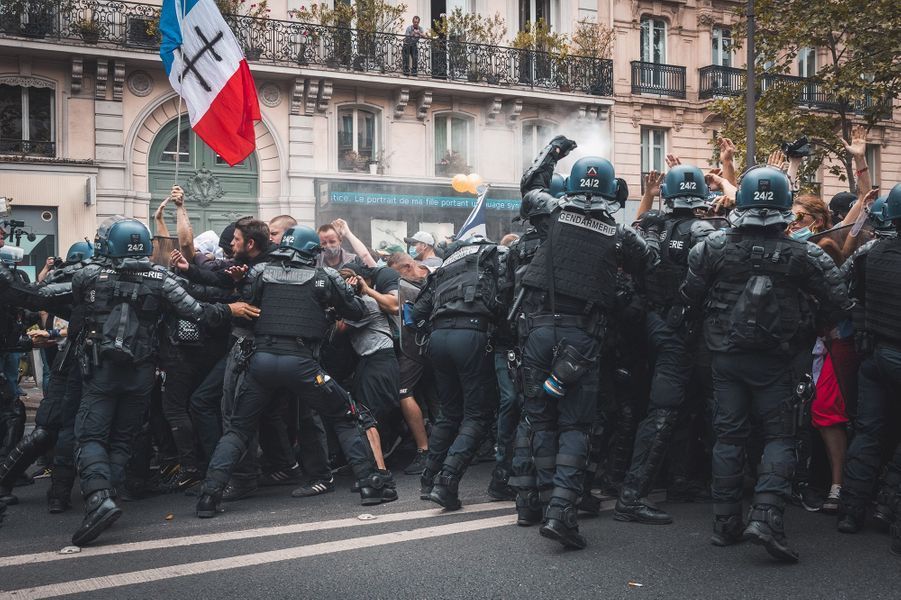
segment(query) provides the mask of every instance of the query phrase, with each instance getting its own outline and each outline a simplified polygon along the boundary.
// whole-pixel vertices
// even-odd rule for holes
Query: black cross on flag
[[[222,57],[215,51],[215,46],[223,37],[223,32],[219,31],[213,36],[212,40],[208,40],[201,29],[196,24],[194,28],[197,35],[202,41],[203,45],[197,53],[193,57],[189,57],[184,60],[184,68],[179,78],[180,83],[186,74],[190,72],[194,74],[203,88],[208,92],[211,92],[211,87],[194,64],[208,51],[217,62],[222,62]]]

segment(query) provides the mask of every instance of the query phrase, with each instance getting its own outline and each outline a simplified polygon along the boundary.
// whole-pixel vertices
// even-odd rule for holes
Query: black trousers
[[[781,508],[791,492],[791,485],[796,459],[793,428],[794,385],[790,359],[775,353],[717,353],[712,356],[712,369],[714,394],[713,425],[716,440],[713,451],[713,482],[712,491],[715,515],[740,515],[744,466],[748,441],[751,433],[752,422],[761,429],[764,447],[755,488],[755,504],[771,504]]]
[[[567,385],[562,399],[552,399],[541,386],[551,373],[555,357],[555,348],[564,341],[585,357],[597,357],[599,349],[599,340],[584,330],[574,327],[541,326],[529,331],[523,351],[524,412],[531,428],[531,447],[541,501],[549,501],[551,506],[562,507],[573,505],[582,494],[589,453],[589,436],[596,418],[599,381],[597,362],[577,381]]]
[[[498,404],[497,382],[494,367],[494,354],[488,351],[488,333],[472,329],[438,329],[432,332],[429,344],[429,352],[439,396],[440,412],[433,426],[429,440],[429,451],[426,468],[433,473],[444,472],[451,476],[460,477],[473,459],[484,437],[488,432]]]
[[[205,486],[209,489],[222,489],[227,483],[236,464],[248,451],[258,428],[260,415],[276,406],[280,393],[300,394],[335,431],[340,444],[358,479],[371,475],[375,468],[368,442],[359,426],[357,415],[348,394],[322,370],[312,356],[282,355],[257,351],[251,358],[246,371],[237,384],[234,404],[225,423],[223,435],[213,453],[206,475]]]
[[[691,376],[692,355],[688,352],[683,334],[669,326],[658,312],[649,311],[645,322],[648,347],[653,357],[654,367],[651,385],[648,412],[637,428],[630,468],[624,480],[624,487],[633,491],[640,497],[647,494],[661,466],[675,428],[679,410],[685,401],[686,389]]]
[[[881,452],[892,404],[899,402],[898,391],[901,387],[901,348],[882,344],[876,346],[872,355],[863,361],[859,370],[858,384],[859,388],[857,413],[854,423],[854,436],[849,447],[844,472],[844,483],[841,494],[843,502],[851,509],[863,510],[872,496],[881,467]],[[896,448],[886,470],[885,483],[892,493],[901,495],[901,443]]]
[[[149,403],[155,380],[155,366],[149,363],[123,366],[107,362],[95,368],[90,376],[84,380],[82,399],[75,419],[76,461],[81,481],[82,495],[87,496],[95,491],[125,485],[125,467],[131,455],[134,440],[141,429]]]

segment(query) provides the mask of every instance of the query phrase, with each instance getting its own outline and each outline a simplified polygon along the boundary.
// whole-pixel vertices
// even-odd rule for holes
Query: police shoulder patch
[[[613,237],[616,232],[616,226],[604,222],[587,216],[572,212],[564,211],[559,215],[559,222],[566,225],[574,226],[590,230],[603,235]]]

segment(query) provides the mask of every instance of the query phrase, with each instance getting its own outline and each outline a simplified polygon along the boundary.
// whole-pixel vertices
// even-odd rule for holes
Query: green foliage
[[[528,49],[558,54],[563,54],[569,51],[568,37],[564,34],[553,32],[544,19],[538,19],[537,22],[527,22],[522,30],[518,32],[513,41],[513,47],[519,49]]]
[[[757,32],[755,39],[758,79],[763,75],[762,65],[768,65],[767,73],[791,73],[801,51],[806,48],[819,48],[817,70],[810,80],[832,105],[814,110],[797,107],[799,92],[796,86],[779,82],[762,94],[757,106],[759,158],[778,146],[778,142],[806,134],[814,143],[814,153],[807,170],[829,157],[842,166],[831,166],[832,173],[849,182],[850,189],[854,189],[853,164],[838,138],[849,139],[853,121],[863,119],[871,128],[891,106],[891,99],[901,94],[901,44],[898,32],[901,28],[901,14],[896,0],[825,0],[821,2],[806,0],[756,0],[755,9]],[[716,101],[712,108],[724,122],[723,136],[731,137],[738,146],[746,137],[744,130],[744,97]],[[741,20],[735,31],[736,48],[740,48],[747,34],[744,4],[735,8]]]
[[[457,7],[448,15],[443,16],[435,27],[435,33],[448,39],[457,42],[493,45],[499,45],[506,39],[507,29],[505,21],[501,15],[497,13],[490,17],[485,17],[477,13],[464,13],[462,9]]]
[[[573,55],[604,59],[611,59],[615,36],[615,31],[605,24],[596,22],[592,19],[584,18],[577,21],[576,28],[572,35],[571,51]]]

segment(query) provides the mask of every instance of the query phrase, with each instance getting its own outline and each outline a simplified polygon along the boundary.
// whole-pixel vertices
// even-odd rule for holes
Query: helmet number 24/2
[[[128,243],[127,246],[127,252],[144,252],[144,243]]]
[[[600,180],[595,178],[580,178],[579,183],[580,188],[599,188]]]
[[[774,200],[774,191],[755,191],[753,197],[755,201],[770,201]]]
[[[693,181],[683,181],[679,183],[679,190],[697,190],[697,182]]]

